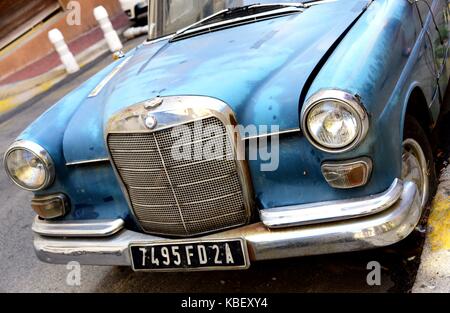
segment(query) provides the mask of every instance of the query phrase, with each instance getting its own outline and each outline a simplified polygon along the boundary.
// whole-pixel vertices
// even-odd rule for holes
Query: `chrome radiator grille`
[[[173,138],[171,128],[149,133],[110,133],[107,138],[108,147],[114,164],[126,190],[134,213],[144,231],[151,233],[178,236],[190,236],[227,228],[244,224],[248,221],[249,213],[244,204],[245,200],[237,166],[232,154],[231,141],[222,122],[213,116],[202,120],[203,129],[211,124],[222,128],[223,136],[212,135],[207,137],[195,127],[194,122],[183,124],[190,129],[194,136],[181,142],[179,138]],[[192,154],[200,142],[202,144],[219,137],[225,144],[221,152],[222,157],[181,160],[173,158],[171,149],[174,145],[186,147],[191,146]]]

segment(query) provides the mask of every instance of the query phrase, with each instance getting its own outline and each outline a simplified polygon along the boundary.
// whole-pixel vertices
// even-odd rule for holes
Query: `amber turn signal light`
[[[367,183],[369,178],[372,171],[372,159],[365,157],[362,158],[336,162],[327,162],[323,163],[321,167],[323,176],[331,187],[339,189],[348,189],[363,186]]]
[[[41,218],[46,219],[51,219],[64,216],[68,212],[69,208],[69,204],[67,196],[63,194],[54,194],[56,195],[42,196],[38,196],[34,197],[31,201],[31,207]]]

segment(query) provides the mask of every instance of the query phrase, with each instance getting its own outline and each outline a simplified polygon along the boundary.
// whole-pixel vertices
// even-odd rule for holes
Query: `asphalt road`
[[[401,244],[391,247],[363,252],[289,259],[254,263],[248,271],[177,273],[134,273],[131,269],[124,267],[81,266],[81,286],[69,286],[66,281],[69,270],[63,265],[54,265],[42,263],[35,257],[32,245],[33,236],[30,227],[35,214],[30,207],[31,193],[20,190],[10,183],[3,170],[0,170],[0,292],[143,292],[328,292],[406,292],[411,289],[418,268],[423,241],[423,232],[418,231]],[[0,121],[0,157],[15,138],[24,128],[54,103],[111,61],[111,57],[105,57],[75,76],[70,77],[43,95],[30,101],[18,112],[5,121]],[[365,280],[369,272],[366,268],[369,261],[377,261],[382,265],[381,286],[369,286]],[[441,161],[448,158],[449,142],[445,135],[438,148]],[[449,125],[450,118],[447,114],[442,125]],[[448,133],[448,129],[444,129],[443,134]]]

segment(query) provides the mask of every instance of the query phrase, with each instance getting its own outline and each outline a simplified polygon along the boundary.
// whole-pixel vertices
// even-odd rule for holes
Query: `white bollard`
[[[59,55],[61,61],[65,67],[68,73],[72,73],[77,72],[80,68],[77,62],[64,40],[62,33],[57,29],[53,29],[48,32],[48,37],[52,44],[54,45],[55,49]]]
[[[123,36],[128,39],[130,39],[134,38],[143,34],[149,33],[149,27],[147,24],[146,26],[136,27],[131,27],[124,31]]]
[[[120,40],[109,19],[108,14],[106,10],[103,6],[99,6],[94,9],[94,15],[97,21],[104,32],[104,36],[111,51],[111,52],[115,52],[121,50],[123,46]]]

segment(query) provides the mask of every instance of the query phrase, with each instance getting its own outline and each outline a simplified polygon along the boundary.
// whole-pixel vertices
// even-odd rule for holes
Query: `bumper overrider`
[[[388,190],[381,194],[358,199],[346,200],[264,210],[260,212],[261,222],[205,236],[193,238],[200,240],[219,239],[223,240],[241,238],[245,241],[250,261],[256,261],[361,250],[391,245],[407,237],[413,230],[419,221],[422,209],[416,185],[411,182],[403,182],[396,179]],[[36,218],[32,228],[35,233],[34,248],[39,259],[47,263],[65,264],[71,261],[89,265],[108,265],[131,266],[130,244],[177,243],[177,239],[169,239],[132,231],[125,229],[123,220],[60,222],[49,222]]]

